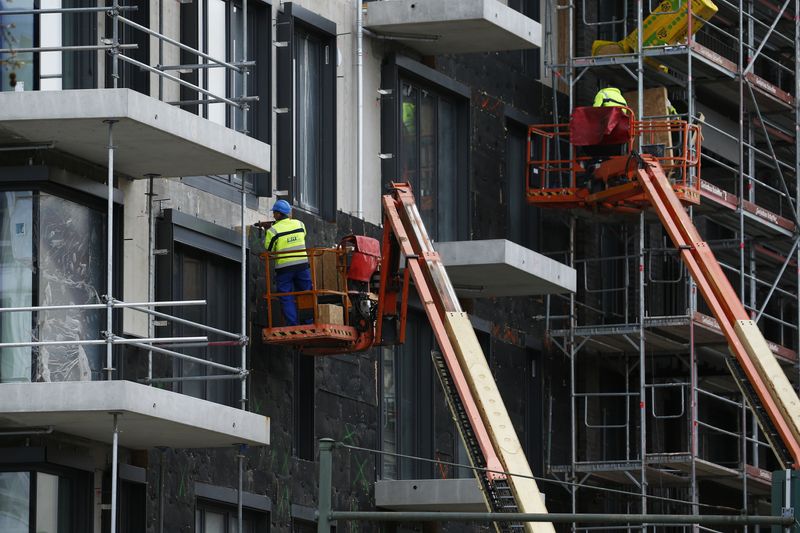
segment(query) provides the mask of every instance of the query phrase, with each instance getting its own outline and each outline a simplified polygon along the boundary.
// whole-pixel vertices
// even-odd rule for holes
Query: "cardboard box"
[[[336,248],[331,248],[316,253],[313,258],[314,264],[315,288],[318,290],[326,289],[324,290],[344,291],[345,289],[340,269],[339,260],[339,256],[336,252]]]
[[[644,105],[643,112],[645,117],[669,117],[669,111],[667,89],[663,86],[646,89],[644,92]],[[675,139],[671,139],[670,133],[666,131],[662,131],[650,135],[646,135],[645,144],[662,144],[665,148],[665,157],[672,157],[672,150],[668,148],[673,145],[673,142],[679,142],[678,135],[674,135]],[[635,112],[637,109],[638,95],[638,91],[624,92],[623,95],[629,105]],[[665,118],[656,118],[655,121],[662,120],[668,120]]]
[[[688,30],[688,13],[686,1],[680,0],[663,0],[646,18],[642,24],[643,32],[642,41],[643,47],[677,44],[685,40]],[[692,0],[691,5],[693,17],[692,30],[693,35],[703,26],[703,22],[708,20],[716,14],[718,10],[717,6],[709,0]],[[638,31],[634,29],[624,40],[624,47],[632,52],[637,49],[638,42]]]
[[[317,323],[322,324],[344,325],[343,310],[342,305],[329,304],[320,304],[318,307],[318,314]]]

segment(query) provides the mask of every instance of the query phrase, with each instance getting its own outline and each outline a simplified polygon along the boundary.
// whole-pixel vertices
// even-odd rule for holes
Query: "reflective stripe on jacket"
[[[274,223],[267,231],[264,245],[267,251],[276,252],[284,252],[294,250],[305,250],[306,246],[305,242],[306,230],[302,221],[288,218],[284,218]],[[275,268],[277,269],[299,264],[308,263],[307,253],[305,251],[295,254],[283,254],[276,256],[275,263]]]
[[[610,87],[601,90],[596,94],[593,105],[595,107],[627,107],[627,103],[621,92],[618,88]]]

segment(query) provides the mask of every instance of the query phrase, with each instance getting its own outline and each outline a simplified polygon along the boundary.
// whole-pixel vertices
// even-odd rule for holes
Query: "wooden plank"
[[[800,441],[800,401],[786,375],[774,356],[762,334],[753,320],[738,320],[734,324],[737,335],[769,390],[768,392],[773,398],[794,437],[795,442]],[[787,447],[791,449],[788,442]]]
[[[535,480],[531,478],[532,474],[526,457],[518,438],[481,347],[467,314],[463,312],[447,312],[445,316],[445,323],[448,335],[456,351],[463,372],[475,399],[495,449],[506,471],[526,477],[509,476],[508,483],[515,497],[519,512],[526,513],[548,513]],[[525,523],[525,531],[531,533],[555,533],[552,523]]]

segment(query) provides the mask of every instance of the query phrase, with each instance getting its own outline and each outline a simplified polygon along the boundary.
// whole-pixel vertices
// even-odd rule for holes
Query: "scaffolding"
[[[559,253],[578,271],[579,291],[568,298],[548,297],[546,325],[551,343],[569,358],[570,437],[567,457],[546,456],[547,475],[573,483],[568,490],[573,513],[598,509],[580,487],[609,483],[632,488],[640,497],[607,498],[604,512],[699,512],[703,504],[719,504],[718,492],[740,501],[735,510],[750,514],[768,501],[772,469],[776,463],[750,409],[726,367],[730,357],[717,324],[697,296],[696,287],[653,217],[643,213],[626,221],[598,216],[568,218],[569,248]],[[701,2],[686,0],[618,2],[615,13],[598,13],[598,2],[549,0],[545,8],[545,53],[553,87],[554,123],[566,122],[558,113],[559,89],[569,109],[590,103],[587,97],[605,81],[637,92],[637,102],[627,102],[641,120],[665,118],[645,114],[644,89],[666,85],[672,103],[681,109],[677,116],[703,128],[702,179],[696,169],[689,168],[689,181],[700,188],[701,204],[689,208],[753,319],[759,324],[773,352],[796,387],[800,377],[798,362],[800,279],[798,243],[800,192],[800,107],[797,102],[800,67],[800,1],[716,0],[717,14],[702,18],[695,12]],[[686,31],[682,39],[645,45],[645,16],[658,10],[663,17],[685,17]],[[636,44],[611,55],[592,55],[592,38],[624,39]],[[569,144],[557,143],[546,148],[557,159],[574,159]],[[578,229],[593,226],[598,243],[579,247]],[[656,497],[671,496],[693,504],[666,506]],[[573,529],[597,529],[575,521]],[[620,529],[647,528],[633,523]]]
[[[15,313],[66,310],[105,310],[105,330],[99,332],[99,338],[70,340],[32,339],[28,341],[0,342],[0,348],[98,345],[107,347],[104,371],[108,380],[119,379],[114,364],[114,346],[130,345],[147,352],[147,379],[140,380],[149,385],[201,380],[238,380],[240,384],[239,404],[241,409],[247,409],[247,349],[249,342],[247,334],[247,235],[245,222],[247,169],[235,169],[241,185],[240,204],[241,239],[240,254],[240,332],[227,331],[156,310],[161,307],[206,306],[206,300],[155,301],[155,206],[158,201],[153,192],[153,181],[161,175],[131,176],[148,180],[147,204],[148,222],[148,302],[124,302],[114,296],[114,155],[117,148],[114,143],[114,119],[104,120],[107,129],[106,230],[106,293],[97,304],[30,306],[0,308],[0,313]],[[227,109],[241,113],[241,133],[247,134],[248,114],[251,103],[259,100],[257,95],[248,95],[247,77],[256,63],[248,59],[248,0],[241,1],[241,46],[233,52],[241,57],[227,61],[182,43],[164,34],[164,15],[163,2],[158,3],[158,32],[125,16],[138,9],[136,5],[122,5],[119,0],[113,0],[108,7],[61,7],[60,2],[32,9],[0,9],[0,16],[12,23],[19,16],[50,17],[71,14],[105,14],[105,28],[100,25],[97,44],[22,47],[12,46],[0,49],[0,55],[13,58],[18,54],[26,54],[95,52],[97,63],[105,52],[110,56],[110,81],[104,88],[120,88],[120,62],[129,64],[137,69],[158,76],[158,100],[165,101],[164,81],[172,82],[199,94],[199,99],[170,101],[171,105],[186,106],[221,104]],[[240,92],[235,97],[215,93],[199,84],[191,83],[169,72],[194,72],[213,68],[222,70],[232,78],[238,76],[241,83],[231,83],[231,90]],[[153,375],[153,353],[205,366],[220,373],[200,376],[158,377]],[[127,338],[114,333],[114,310],[127,309],[146,314],[148,318],[148,335],[144,338]],[[145,38],[155,38],[158,43],[158,65],[152,66],[125,54],[129,51],[138,49],[137,43],[122,43],[123,28],[144,34]],[[240,361],[238,365],[227,365],[183,353],[177,350],[196,347],[240,347]],[[111,533],[116,531],[117,502],[119,413],[110,413],[112,420],[111,511]],[[210,341],[207,335],[194,336],[160,337],[155,335],[155,318],[173,323],[189,326],[228,339],[224,341]],[[165,46],[172,46],[197,58],[193,64],[165,65]],[[240,445],[237,456],[239,475],[238,508],[238,528],[242,531],[242,499],[243,451]],[[273,4],[271,20],[275,21],[277,6]],[[53,148],[49,146],[36,146],[29,149]],[[275,74],[273,61],[272,80]]]

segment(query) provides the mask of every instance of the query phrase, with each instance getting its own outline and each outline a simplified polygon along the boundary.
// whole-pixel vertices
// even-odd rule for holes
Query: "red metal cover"
[[[576,146],[607,145],[628,143],[630,136],[631,120],[621,107],[575,107],[570,122],[570,142]]]
[[[364,236],[354,236],[355,249],[352,255],[351,262],[347,275],[348,279],[357,281],[368,282],[377,268],[380,258],[380,242],[376,239]]]

